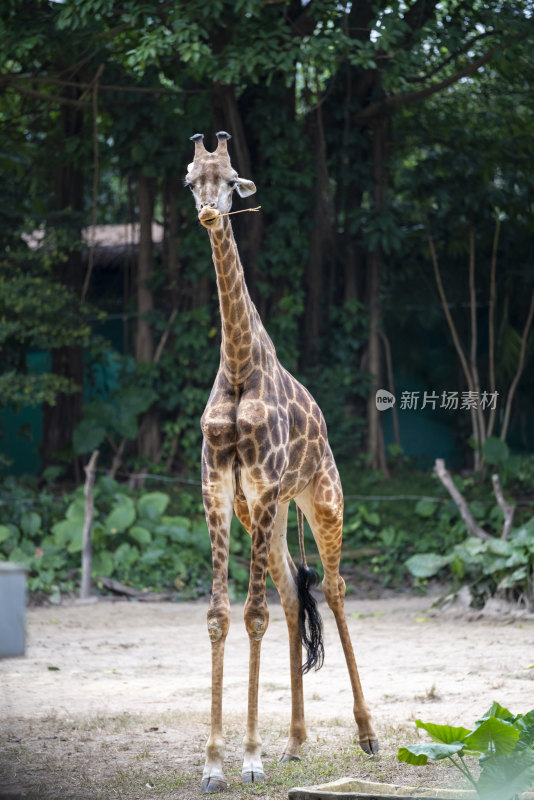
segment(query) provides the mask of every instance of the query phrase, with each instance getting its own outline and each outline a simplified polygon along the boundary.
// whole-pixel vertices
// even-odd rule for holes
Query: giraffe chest
[[[299,493],[312,478],[322,459],[326,444],[326,428],[322,414],[311,396],[290,374],[281,368],[251,375],[244,392],[240,394],[228,383],[223,371],[219,372],[213,391],[201,421],[204,438],[205,459],[210,468],[210,479],[215,480],[217,471],[233,469],[239,485],[276,484],[280,489],[281,497],[289,499]]]

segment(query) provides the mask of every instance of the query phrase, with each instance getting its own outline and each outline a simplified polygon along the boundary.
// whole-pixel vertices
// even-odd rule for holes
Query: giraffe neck
[[[250,297],[245,281],[244,273],[230,222],[227,217],[223,222],[222,228],[214,231],[209,231],[216,274],[222,326],[221,363],[227,378],[233,383],[240,384],[260,362],[260,341],[265,333],[257,311]]]

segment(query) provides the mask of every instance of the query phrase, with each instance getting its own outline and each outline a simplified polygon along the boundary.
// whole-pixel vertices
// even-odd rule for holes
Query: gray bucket
[[[23,565],[6,562],[0,562],[0,658],[23,656],[25,652],[25,617],[26,595],[26,576],[27,568]]]

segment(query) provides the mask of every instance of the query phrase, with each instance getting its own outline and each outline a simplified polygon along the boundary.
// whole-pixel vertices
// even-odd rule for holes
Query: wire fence
[[[366,494],[344,493],[344,501],[351,500],[384,503],[409,501],[416,502],[423,500],[440,504],[445,504],[451,502],[450,497],[427,495],[429,494]],[[128,476],[137,480],[152,481],[156,483],[193,486],[200,488],[202,484],[201,480],[181,477],[174,477],[145,472],[136,472]],[[7,500],[5,495],[0,495],[0,506],[37,505],[41,502],[38,498],[22,498],[15,500]],[[515,506],[529,506],[534,507],[534,500],[525,500],[519,499],[513,501]],[[487,506],[496,505],[494,500],[476,500],[481,504]],[[101,468],[96,471],[104,475],[108,474],[108,470]]]

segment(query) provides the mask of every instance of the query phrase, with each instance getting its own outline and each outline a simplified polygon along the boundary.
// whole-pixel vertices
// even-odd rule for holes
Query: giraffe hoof
[[[259,771],[255,770],[255,771],[249,770],[251,771],[246,771],[242,772],[242,781],[245,783],[255,783],[263,781],[265,779],[265,775],[263,771]]]
[[[379,744],[377,738],[368,738],[358,741],[361,748],[366,754],[371,755],[377,755],[379,751]]]
[[[289,753],[283,753],[279,758],[278,763],[283,763],[299,761],[301,760],[299,756],[293,755]]]
[[[214,793],[222,791],[227,788],[228,784],[224,779],[215,777],[207,777],[202,780],[201,789],[203,793]]]

